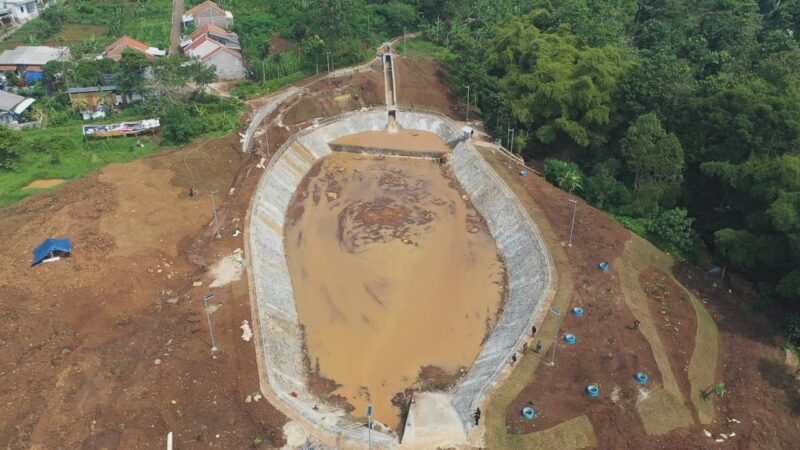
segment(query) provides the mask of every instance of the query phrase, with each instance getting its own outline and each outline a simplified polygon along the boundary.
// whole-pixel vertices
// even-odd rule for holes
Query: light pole
[[[550,367],[555,365],[555,358],[556,350],[558,339],[558,334],[560,326],[561,313],[558,309],[554,307],[550,307],[549,312],[557,316],[555,330],[554,335],[553,350],[550,363],[549,362]]]
[[[469,118],[470,100],[470,86],[468,85],[466,86],[467,90],[467,96],[466,115],[466,121],[469,122]]]
[[[212,188],[210,192],[211,196],[212,204],[212,208],[214,213],[215,233],[215,237],[219,239],[221,236],[219,229],[219,226],[217,212],[215,204],[215,199],[214,195],[220,191]]]
[[[508,131],[510,135],[510,139],[509,140],[510,144],[510,148],[509,151],[513,154],[514,141],[514,137],[515,129],[513,128],[509,128]]]
[[[570,198],[569,200],[573,205],[573,211],[570,231],[568,244],[567,245],[568,248],[571,248],[573,244],[572,243],[575,221],[576,216],[577,202],[575,199]]]
[[[326,52],[327,71],[328,75],[329,74],[331,69],[330,64],[330,51]]]
[[[213,333],[212,324],[210,314],[209,306],[208,302],[214,298],[214,294],[210,293],[203,297],[205,310],[207,317],[212,346],[211,349],[212,353],[218,351],[215,343],[215,339]]]

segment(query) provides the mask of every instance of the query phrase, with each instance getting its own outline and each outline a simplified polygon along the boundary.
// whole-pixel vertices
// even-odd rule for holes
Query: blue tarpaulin
[[[69,238],[58,239],[54,238],[48,238],[39,246],[33,251],[34,256],[32,265],[36,265],[52,255],[57,254],[71,253],[71,243]]]

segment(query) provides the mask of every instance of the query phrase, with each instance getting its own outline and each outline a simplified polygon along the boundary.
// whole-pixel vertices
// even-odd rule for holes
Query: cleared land
[[[583,395],[583,403],[570,413],[562,410],[561,424],[554,427],[532,425],[526,430],[517,429],[521,406],[532,400],[536,406],[551,395],[553,383],[573,384],[576,391],[582,390],[583,371],[545,383],[552,368],[541,364],[554,331],[555,317],[547,316],[536,337],[546,342],[542,356],[527,352],[504,385],[495,392],[486,407],[487,448],[671,448],[694,449],[709,448],[724,433],[736,448],[792,448],[800,435],[800,398],[795,381],[783,362],[783,352],[771,346],[765,329],[747,319],[741,310],[743,292],[718,288],[697,269],[681,263],[673,268],[674,260],[637,236],[630,234],[604,214],[580,202],[573,249],[561,247],[568,237],[571,212],[567,206],[567,195],[536,176],[519,177],[519,167],[487,149],[482,154],[522,199],[550,247],[559,276],[555,304],[563,308],[581,303],[582,291],[596,289],[598,277],[619,278],[625,303],[642,322],[639,330],[634,330],[630,313],[615,314],[601,319],[606,336],[613,338],[619,332],[644,335],[655,358],[661,360],[655,368],[645,367],[657,379],[646,386],[657,390],[637,399],[635,408],[618,408],[617,404],[625,401],[624,390],[619,391],[619,400],[615,400],[614,385],[601,384],[601,396],[596,400]],[[700,399],[700,391],[710,387],[708,380],[727,382],[729,392],[722,398]],[[631,340],[616,341],[610,348],[613,357],[631,351]],[[657,294],[673,303],[672,315],[660,313],[666,305],[653,305]],[[608,260],[610,255],[622,255],[611,261],[611,271],[603,274],[596,268],[599,261]],[[571,357],[561,340],[556,369]],[[691,327],[687,301],[695,312],[696,332]],[[549,424],[554,409],[542,407],[543,419]],[[581,328],[568,327],[561,332],[577,330],[578,343],[569,348],[581,345]],[[631,374],[617,382],[635,385]],[[671,387],[663,377],[664,370],[671,370]],[[583,426],[564,427],[568,420]],[[603,292],[590,295],[601,302]],[[704,429],[712,433],[713,438],[705,437]],[[683,312],[675,311],[680,301]],[[574,421],[587,416],[589,421]]]

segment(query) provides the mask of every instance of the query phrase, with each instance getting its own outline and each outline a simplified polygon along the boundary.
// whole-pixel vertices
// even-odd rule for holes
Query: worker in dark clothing
[[[537,327],[535,325],[533,326],[532,327],[532,336],[536,336],[535,335],[537,331]]]
[[[536,345],[535,349],[534,350],[535,353],[540,353],[540,352],[542,348],[542,342],[543,341],[539,340]]]
[[[641,322],[637,319],[635,319],[634,322],[633,328],[634,330],[638,330]]]
[[[478,427],[481,416],[481,412],[480,408],[477,408],[474,415],[475,425],[476,427],[477,425]]]
[[[511,365],[513,365],[517,360],[517,358],[516,354],[513,354],[511,360]]]

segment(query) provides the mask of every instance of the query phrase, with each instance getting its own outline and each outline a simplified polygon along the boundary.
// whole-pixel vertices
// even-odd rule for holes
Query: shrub
[[[577,164],[571,162],[554,159],[547,159],[544,163],[544,175],[546,180],[555,185],[571,193],[576,192],[581,190],[584,176]]]
[[[681,251],[686,252],[690,251],[693,246],[695,238],[695,234],[691,227],[694,219],[689,217],[686,209],[682,208],[674,208],[667,210],[660,210],[654,213],[647,227],[647,232],[654,237],[666,244],[672,245]]]

